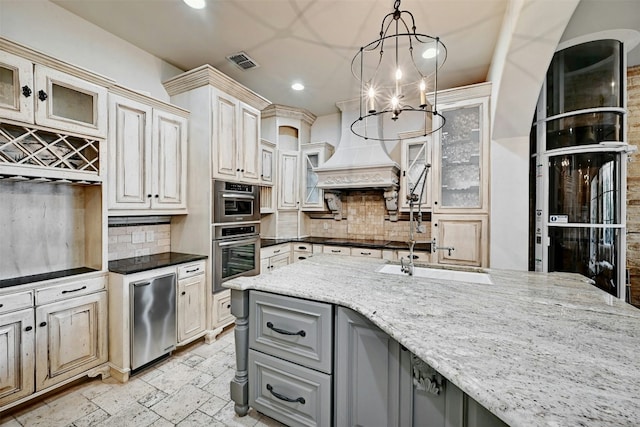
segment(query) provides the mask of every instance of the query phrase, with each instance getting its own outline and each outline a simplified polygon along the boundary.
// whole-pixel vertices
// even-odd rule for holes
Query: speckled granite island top
[[[640,426],[640,311],[592,286],[582,276],[565,273],[537,273],[489,270],[493,284],[466,283],[387,274],[377,272],[385,261],[330,255],[319,255],[258,276],[238,278],[225,283],[226,287],[239,290],[255,289],[345,306],[362,314],[485,407],[511,426]]]

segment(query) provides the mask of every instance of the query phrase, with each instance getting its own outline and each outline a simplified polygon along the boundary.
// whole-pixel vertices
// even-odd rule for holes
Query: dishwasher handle
[[[141,282],[137,283],[134,283],[133,286],[135,287],[139,287],[148,286],[152,283],[150,282]]]

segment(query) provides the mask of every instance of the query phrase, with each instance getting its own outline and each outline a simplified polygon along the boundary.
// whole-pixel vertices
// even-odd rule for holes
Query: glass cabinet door
[[[35,65],[35,78],[37,93],[33,93],[36,99],[35,120],[38,124],[64,130],[97,136],[106,136],[107,112],[107,89],[70,75],[43,66]]]
[[[466,210],[484,208],[485,198],[483,180],[483,168],[486,167],[483,150],[485,142],[482,119],[483,115],[483,104],[476,104],[441,111],[446,121],[440,132],[438,167],[439,197],[434,203],[437,210],[458,209]]]
[[[6,118],[31,123],[33,123],[34,104],[33,89],[33,64],[29,61],[5,52],[0,52],[0,115]]]
[[[320,164],[320,152],[306,152],[304,155],[304,162],[303,169],[305,187],[304,188],[303,207],[323,207],[323,200],[321,200],[321,191],[317,186],[318,178],[315,170]]]
[[[409,210],[409,205],[408,196],[413,192],[418,198],[422,210],[431,208],[432,193],[431,186],[431,177],[433,173],[431,166],[431,136],[427,136],[405,141],[403,141],[402,164],[403,169],[401,187],[401,207],[405,210]]]

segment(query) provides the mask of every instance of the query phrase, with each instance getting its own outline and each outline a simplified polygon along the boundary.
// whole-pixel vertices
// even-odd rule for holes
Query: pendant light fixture
[[[384,17],[380,29],[379,38],[362,47],[352,60],[352,73],[360,83],[360,115],[351,125],[351,132],[362,138],[380,141],[394,141],[398,138],[389,138],[367,135],[367,126],[360,126],[362,121],[377,116],[387,117],[396,122],[402,113],[420,114],[424,116],[424,136],[439,130],[444,125],[445,119],[437,110],[437,96],[438,70],[445,63],[447,52],[446,47],[439,38],[417,32],[414,17],[410,11],[400,11],[400,0],[394,0],[394,10]],[[439,115],[438,128],[431,128],[430,119]],[[427,103],[427,93],[433,93],[433,105]]]

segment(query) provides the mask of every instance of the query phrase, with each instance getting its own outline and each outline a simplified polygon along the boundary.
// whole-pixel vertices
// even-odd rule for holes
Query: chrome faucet
[[[448,251],[448,255],[451,256],[451,252],[455,250],[455,248],[450,246],[446,247],[441,247],[437,246],[436,242],[436,238],[434,237],[432,240],[431,249],[432,253],[434,253],[438,250],[446,250]]]
[[[414,186],[410,190],[406,197],[409,203],[409,251],[408,262],[405,266],[403,259],[401,257],[401,272],[405,273],[411,276],[414,272],[414,248],[416,241],[413,233],[425,233],[425,227],[422,223],[421,206],[422,200],[426,185],[426,177],[431,166],[429,163],[425,163],[423,168]],[[414,219],[414,208],[417,204],[418,209],[416,217]],[[419,195],[416,191],[419,184],[421,184],[421,189]]]

